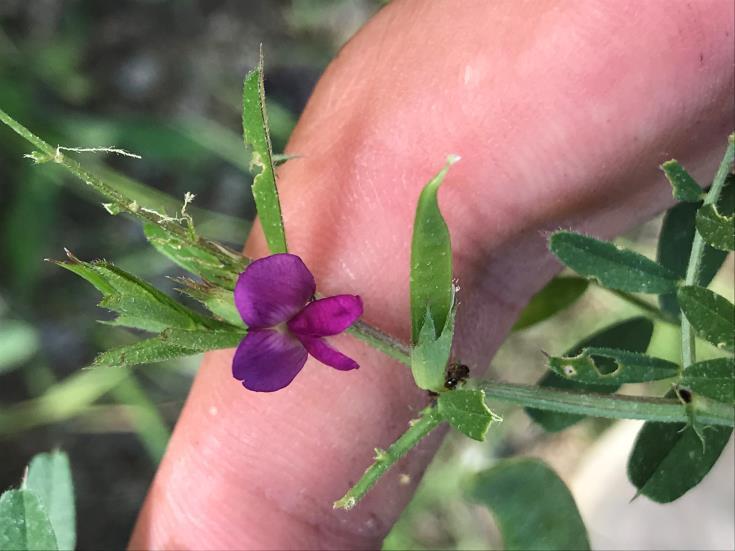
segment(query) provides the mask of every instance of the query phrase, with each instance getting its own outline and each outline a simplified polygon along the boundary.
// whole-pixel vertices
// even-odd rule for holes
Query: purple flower
[[[239,277],[234,292],[235,305],[250,330],[237,349],[232,364],[233,374],[247,389],[262,392],[272,392],[287,386],[302,369],[309,354],[321,362],[339,370],[351,370],[360,367],[355,361],[331,347],[323,337],[340,334],[362,316],[363,308],[359,295],[339,295],[312,301],[316,288],[314,277],[298,256],[282,253],[253,261]]]

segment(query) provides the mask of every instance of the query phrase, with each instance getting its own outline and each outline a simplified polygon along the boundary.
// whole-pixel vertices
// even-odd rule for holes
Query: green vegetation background
[[[0,5],[0,106],[38,134],[67,147],[117,146],[142,155],[143,159],[84,156],[83,162],[103,164],[151,187],[144,188],[115,176],[116,184],[146,195],[164,192],[180,201],[187,190],[197,195],[195,217],[202,232],[240,247],[254,213],[247,162],[240,135],[240,95],[243,75],[256,64],[260,42],[266,53],[266,82],[274,150],[280,152],[319,75],[344,41],[382,4],[378,1],[283,0],[250,2],[130,1],[125,2],[5,0]],[[109,215],[83,186],[52,166],[35,167],[23,156],[28,147],[7,129],[0,131],[0,490],[16,484],[30,456],[57,446],[69,452],[77,491],[79,548],[118,548],[124,544],[198,365],[198,358],[137,369],[119,383],[114,373],[79,377],[98,351],[134,340],[124,332],[95,322],[105,314],[95,307],[98,297],[90,285],[41,259],[63,257],[65,246],[82,259],[104,257],[165,289],[173,289],[168,277],[181,273],[148,246],[138,225]],[[464,501],[461,481],[499,458],[530,453],[548,459],[564,478],[572,473],[581,451],[608,425],[589,421],[561,435],[546,435],[517,410],[483,444],[450,437],[427,475],[415,500],[385,544],[391,548],[484,548],[498,539],[488,513]],[[493,372],[510,381],[533,382],[544,371],[541,350],[558,353],[595,327],[607,324],[600,314],[609,308],[618,319],[635,312],[605,292],[593,292],[557,320],[511,336],[493,363]],[[652,343],[656,355],[676,359],[676,333],[658,326]],[[626,236],[650,255],[658,225],[655,221]],[[719,275],[724,294],[732,299],[731,264]],[[24,406],[22,418],[6,416]]]

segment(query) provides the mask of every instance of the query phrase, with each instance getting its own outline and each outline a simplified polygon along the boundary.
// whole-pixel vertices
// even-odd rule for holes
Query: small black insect
[[[686,388],[680,387],[678,389],[678,394],[682,401],[686,404],[687,404],[691,403],[692,399],[692,394],[690,390]]]
[[[445,388],[450,389],[454,389],[459,384],[465,382],[469,375],[469,367],[464,364],[454,362],[449,364],[446,372],[445,381]]]

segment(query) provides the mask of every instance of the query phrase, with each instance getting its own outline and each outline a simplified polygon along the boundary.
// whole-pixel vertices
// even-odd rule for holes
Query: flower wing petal
[[[242,382],[243,386],[249,390],[261,392],[270,392],[278,390],[288,385],[302,369],[307,359],[307,351],[302,343],[297,339],[290,335],[273,330],[251,330],[237,348],[233,361],[232,368],[233,376]]]
[[[258,259],[251,263],[239,277],[235,288],[234,297],[236,306],[244,322],[251,328],[262,328],[271,327],[288,320],[301,310],[316,290],[315,278],[298,256],[286,253],[281,253]]]
[[[328,344],[325,339],[316,337],[300,337],[301,341],[311,355],[319,361],[329,366],[342,371],[352,370],[359,368],[359,364],[354,360],[338,351]]]
[[[288,327],[291,332],[300,336],[318,337],[335,335],[342,332],[355,322],[363,314],[363,306],[361,298],[355,295],[337,295],[315,301],[309,304],[288,322]]]

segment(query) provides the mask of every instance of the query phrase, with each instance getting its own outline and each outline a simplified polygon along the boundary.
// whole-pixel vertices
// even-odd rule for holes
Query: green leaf
[[[714,248],[724,251],[731,251],[735,250],[735,228],[733,216],[724,216],[718,212],[717,207],[711,203],[700,208],[696,216],[696,226],[697,230],[705,241]]]
[[[416,344],[425,321],[428,307],[437,336],[443,331],[453,303],[454,288],[452,280],[452,252],[449,232],[445,221],[439,209],[437,193],[451,165],[460,159],[450,155],[445,166],[423,189],[418,200],[412,238],[410,288],[410,296],[412,323],[412,343]]]
[[[98,289],[104,297],[99,305],[120,314],[111,324],[130,327],[152,332],[158,332],[169,327],[191,329],[208,326],[207,320],[198,314],[178,303],[149,284],[105,261],[83,262],[70,255],[71,261],[67,262],[58,261],[56,264],[84,278]]]
[[[587,532],[573,497],[564,483],[553,470],[537,459],[523,458],[502,461],[492,468],[477,475],[471,490],[472,496],[491,510],[500,530],[506,550],[554,550],[565,551],[590,549]]]
[[[570,306],[583,295],[589,284],[587,280],[575,277],[555,277],[544,288],[535,295],[521,313],[511,330],[516,331],[529,327],[547,319]]]
[[[486,404],[484,391],[476,389],[459,389],[442,393],[438,398],[437,405],[439,413],[455,429],[473,439],[483,441],[491,423],[503,420],[491,411]]]
[[[695,219],[700,203],[681,203],[676,205],[665,214],[659,236],[657,255],[657,261],[683,279],[686,273],[695,232]],[[699,276],[698,284],[705,287],[709,284],[721,267],[727,255],[726,253],[705,245]],[[678,320],[680,316],[680,310],[676,294],[672,292],[658,296],[661,310],[672,319]],[[731,186],[725,190],[731,189],[735,190],[735,186]]]
[[[203,352],[213,350],[237,347],[247,334],[247,330],[220,330],[192,331],[176,329],[168,329],[161,334],[159,338],[164,342],[177,346],[198,352]]]
[[[708,427],[702,432],[703,442],[691,426],[680,424],[671,424],[646,422],[639,433],[628,463],[628,477],[638,490],[642,494],[659,503],[666,503],[676,500],[698,484],[714,465],[729,440],[732,429],[728,427]]]
[[[252,149],[250,166],[260,168],[260,172],[254,176],[252,190],[263,231],[270,250],[273,254],[287,252],[286,240],[275,177],[265,100],[263,77],[263,58],[261,49],[258,67],[247,74],[243,89],[243,108],[242,117],[244,141]]]
[[[234,303],[234,296],[232,290],[227,289],[206,283],[201,284],[188,279],[178,279],[177,281],[184,286],[178,290],[200,302],[213,314],[220,319],[236,327],[243,327],[244,323]]]
[[[596,280],[604,287],[623,291],[660,294],[675,291],[677,283],[677,275],[663,266],[633,251],[619,248],[611,243],[568,231],[558,231],[551,235],[549,247],[551,251],[565,264],[586,278]]]
[[[574,356],[580,353],[583,349],[593,347],[604,347],[615,348],[624,347],[630,351],[644,353],[647,349],[653,333],[653,323],[645,317],[635,317],[609,326],[590,336],[570,348],[564,355],[569,356]],[[554,432],[563,430],[581,420],[585,416],[526,408],[527,414],[547,431]],[[584,392],[603,393],[611,393],[617,390],[617,386],[600,384],[583,384],[563,378],[551,371],[547,371],[539,382],[539,386]],[[603,358],[600,368],[608,371],[615,368],[614,362]]]
[[[116,348],[100,353],[93,362],[92,367],[131,367],[137,365],[155,363],[193,355],[212,350],[236,347],[246,335],[245,330],[215,330],[211,329],[199,330],[186,330],[170,328],[163,331],[159,336],[137,342],[133,344]]]
[[[450,357],[454,333],[454,324],[456,308],[450,310],[444,329],[438,339],[436,336],[434,322],[427,309],[425,320],[418,338],[418,342],[411,350],[411,369],[416,385],[423,389],[438,392],[444,391],[446,369]]]
[[[198,276],[207,281],[230,290],[234,289],[238,274],[243,271],[247,265],[247,261],[241,256],[222,247],[222,251],[229,251],[233,256],[231,264],[225,264],[220,258],[200,246],[194,246],[182,239],[153,224],[145,224],[144,229],[145,235],[150,244],[159,252],[176,264],[189,272]]]
[[[664,379],[676,376],[679,371],[679,366],[675,363],[643,354],[619,349],[590,347],[583,349],[580,354],[572,356],[549,357],[548,367],[560,377],[584,383],[619,385],[627,383],[634,383]],[[609,360],[613,360],[614,368],[610,370]]]
[[[682,311],[698,335],[720,348],[732,352],[735,348],[735,306],[723,297],[705,288],[693,286],[685,286],[680,288],[677,295]]]
[[[115,348],[100,353],[94,360],[91,367],[131,367],[137,365],[155,363],[198,354],[197,350],[185,348],[162,340],[159,336],[139,341],[133,344]]]
[[[129,194],[130,187],[120,187],[115,183],[108,182],[104,170],[101,174],[85,168],[71,157],[63,152],[61,148],[55,148],[34,134],[27,128],[0,109],[0,122],[5,124],[38,149],[29,155],[36,163],[50,163],[59,164],[82,181],[86,185],[94,189],[110,201],[107,205],[108,211],[113,214],[126,212],[144,223],[154,223],[169,233],[177,236],[194,247],[199,247],[217,256],[228,266],[233,263],[233,253],[214,243],[197,238],[193,231],[191,216],[176,218],[169,217],[158,211],[158,205],[142,204]],[[150,197],[151,193],[149,188],[145,188],[145,196]]]
[[[18,367],[31,358],[38,351],[39,345],[39,340],[36,331],[29,325],[20,321],[2,319],[0,322],[0,374],[8,372]]]
[[[696,393],[726,403],[735,403],[735,358],[719,358],[711,360],[702,361],[692,364],[684,370],[682,378],[680,382],[681,386],[687,387]]]
[[[74,492],[68,456],[63,451],[57,451],[39,454],[32,459],[23,488],[30,490],[38,496],[47,514],[53,528],[59,549],[64,550],[75,549],[76,535]]]
[[[38,496],[30,490],[21,489],[7,491],[0,496],[0,551],[36,550],[41,551],[50,551],[58,549],[55,535],[50,521]]]
[[[697,183],[679,163],[675,160],[670,160],[661,165],[661,168],[664,172],[667,179],[671,185],[674,198],[679,201],[692,202],[699,202],[703,197],[703,192]]]

